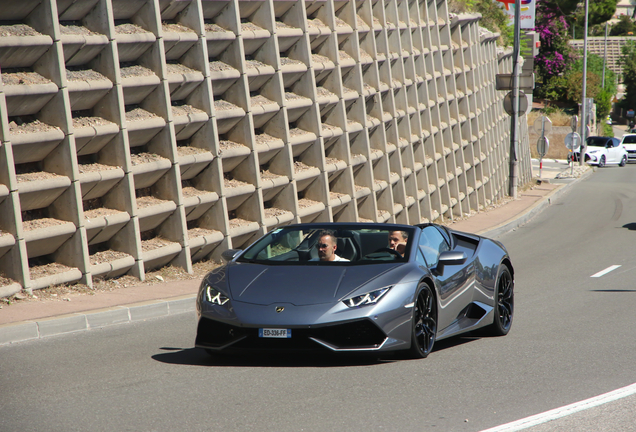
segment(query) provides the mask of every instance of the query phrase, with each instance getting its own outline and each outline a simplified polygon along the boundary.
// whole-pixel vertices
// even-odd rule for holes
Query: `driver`
[[[408,233],[404,231],[390,231],[388,236],[389,246],[390,249],[394,250],[403,256],[405,251],[408,238]]]
[[[313,258],[309,261],[339,261],[344,262],[349,260],[341,257],[335,254],[337,247],[337,238],[334,231],[328,230],[321,231],[319,240],[316,246],[318,249],[318,258]]]

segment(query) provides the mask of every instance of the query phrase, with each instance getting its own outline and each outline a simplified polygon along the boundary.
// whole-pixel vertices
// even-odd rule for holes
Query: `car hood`
[[[624,143],[623,146],[628,150],[636,150],[636,143]]]
[[[377,280],[369,289],[373,289],[377,284],[378,288],[397,278],[387,277],[395,269],[405,263],[378,264],[353,266],[297,265],[280,265],[272,266],[244,263],[236,263],[227,267],[229,289],[233,300],[260,305],[269,305],[275,303],[290,303],[297,306],[327,303],[332,303],[344,297],[372,280]]]

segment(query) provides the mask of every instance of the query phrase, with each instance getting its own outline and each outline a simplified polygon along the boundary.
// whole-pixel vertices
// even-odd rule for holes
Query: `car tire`
[[[599,161],[598,166],[600,168],[601,168],[605,166],[605,164],[606,160],[604,155],[602,156],[601,157]]]
[[[624,167],[625,166],[627,162],[627,159],[624,155],[619,165],[620,167]]]
[[[414,306],[411,327],[411,347],[409,353],[411,358],[426,358],[432,350],[435,341],[437,328],[437,305],[435,297],[431,288],[428,284],[422,283],[418,288]]]
[[[495,300],[493,324],[489,328],[489,333],[493,336],[503,336],[508,334],[512,324],[514,312],[514,282],[510,270],[507,265],[502,265],[497,278],[497,282],[495,288]]]

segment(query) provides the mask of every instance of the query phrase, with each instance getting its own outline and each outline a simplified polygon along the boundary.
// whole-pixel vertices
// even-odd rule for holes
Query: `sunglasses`
[[[316,246],[320,249],[327,248],[331,245],[323,243],[318,243]]]

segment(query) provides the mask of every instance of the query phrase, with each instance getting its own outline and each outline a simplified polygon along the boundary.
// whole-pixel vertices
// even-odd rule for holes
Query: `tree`
[[[622,67],[623,83],[625,86],[625,95],[620,102],[620,106],[625,109],[636,109],[636,42],[629,40],[622,48],[622,55],[619,60]]]
[[[596,54],[588,53],[587,60],[587,72],[596,74],[599,78],[598,85],[612,94],[616,94],[617,90],[617,81],[616,74],[604,64],[603,58]],[[583,53],[580,51],[578,57],[574,63],[572,69],[573,70],[582,72],[583,68]],[[600,92],[600,88],[598,89],[593,89],[590,95],[589,88],[587,92],[587,97],[594,97],[592,94],[596,94]],[[603,68],[605,68],[605,84],[601,82],[603,74]]]
[[[609,92],[607,89],[601,89],[594,99],[597,106],[597,111],[596,109],[597,117],[597,122],[601,123],[605,120],[612,110],[612,101],[614,94]]]
[[[617,0],[596,0],[588,2],[588,33],[598,24],[603,24],[612,18],[616,11]],[[575,34],[580,39],[582,39],[584,35],[584,31],[585,7],[577,7],[574,11],[570,18],[570,24],[575,26]]]
[[[586,97],[593,98],[597,106],[597,118],[599,121],[605,118],[611,112],[611,101],[617,90],[617,80],[614,72],[605,66],[603,60],[600,56],[593,54],[588,54],[587,63],[586,88]],[[575,107],[581,102],[582,93],[583,69],[583,54],[579,52],[572,62],[569,69],[560,76],[552,77],[544,87],[543,92],[546,98],[551,100],[556,101]],[[605,84],[604,86],[602,80],[604,65],[605,67]]]
[[[636,26],[630,17],[626,15],[621,15],[619,22],[613,25],[609,33],[610,36],[626,36],[630,32],[634,32],[636,27]]]
[[[617,90],[617,80],[614,72],[605,66],[602,58],[595,54],[590,53],[587,57],[586,97],[593,98],[597,106],[597,120],[602,121],[611,112],[611,101],[613,96]],[[567,99],[572,103],[577,104],[581,103],[582,89],[583,54],[579,52],[579,56],[568,73],[565,78]],[[605,68],[605,85],[603,85],[602,79],[604,66]]]
[[[581,103],[583,74],[582,70],[572,70],[566,78],[565,94],[567,101],[571,103],[572,105]],[[588,70],[586,76],[586,97],[593,98],[600,92],[601,88],[600,84],[601,80],[601,77],[595,73]]]

